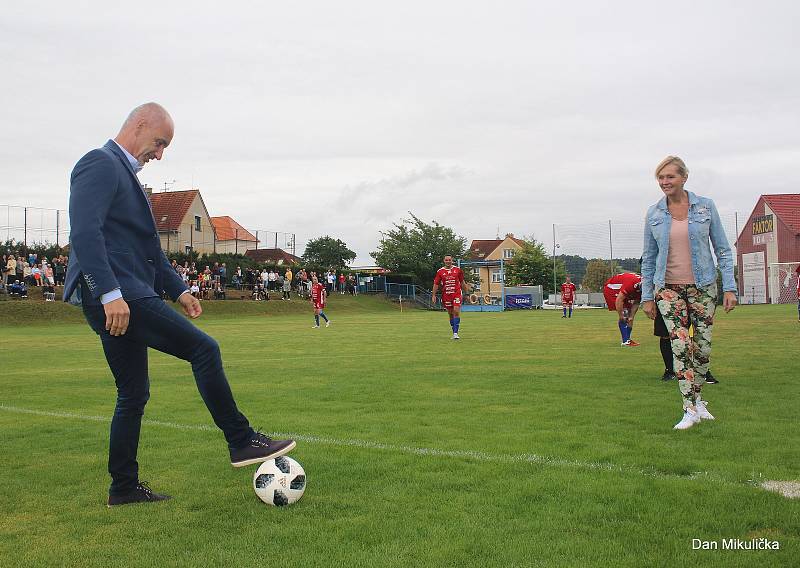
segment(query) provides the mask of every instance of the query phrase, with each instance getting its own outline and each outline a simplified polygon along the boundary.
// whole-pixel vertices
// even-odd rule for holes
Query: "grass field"
[[[602,310],[578,311],[571,321],[554,311],[463,315],[461,342],[452,342],[445,314],[413,310],[404,312],[377,298],[334,298],[328,310],[332,328],[313,330],[309,306],[278,302],[210,304],[198,324],[219,340],[238,405],[258,428],[297,436],[298,446],[292,455],[306,468],[308,491],[298,504],[282,509],[266,506],[253,495],[253,468],[231,469],[222,435],[215,430],[185,363],[153,352],[150,360],[152,396],[146,412],[139,457],[143,479],[175,498],[163,504],[105,508],[107,432],[116,394],[97,339],[69,306],[0,302],[2,369],[0,376],[0,566],[676,566],[797,566],[800,555],[800,502],[761,489],[761,481],[800,479],[798,355],[800,332],[795,306],[745,306],[717,319],[712,367],[721,384],[705,387],[710,410],[718,419],[681,433],[671,430],[681,413],[677,384],[660,382],[662,367],[651,324],[641,314],[634,332],[642,347],[621,349],[614,316]],[[692,550],[692,539],[762,538],[780,541],[780,551]]]

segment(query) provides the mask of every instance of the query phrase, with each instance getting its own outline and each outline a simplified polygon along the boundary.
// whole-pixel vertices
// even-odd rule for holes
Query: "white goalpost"
[[[798,301],[797,289],[798,283],[798,274],[797,270],[800,262],[789,262],[787,263],[771,263],[769,266],[770,290],[772,303],[777,303],[781,304],[790,303],[794,303]]]

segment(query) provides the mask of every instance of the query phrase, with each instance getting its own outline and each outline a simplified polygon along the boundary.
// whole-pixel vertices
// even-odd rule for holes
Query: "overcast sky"
[[[552,224],[602,223],[609,218],[637,222],[661,195],[651,171],[667,153],[682,156],[691,170],[688,188],[714,199],[722,213],[750,213],[759,194],[800,192],[793,175],[800,163],[800,65],[796,1],[609,2],[476,2],[472,1],[314,2],[177,2],[119,7],[108,2],[21,2],[4,5],[0,27],[0,204],[66,208],[70,168],[84,153],[114,136],[130,108],[152,99],[164,105],[174,117],[177,133],[162,162],[147,164],[139,178],[156,189],[174,179],[173,189],[199,188],[211,215],[230,215],[250,229],[295,232],[299,243],[326,234],[343,239],[358,254],[358,264],[369,264],[380,234],[410,211],[428,221],[436,219],[471,240],[505,234],[532,235],[552,247]]]

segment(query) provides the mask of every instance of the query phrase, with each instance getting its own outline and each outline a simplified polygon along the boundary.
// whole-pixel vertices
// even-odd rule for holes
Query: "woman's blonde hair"
[[[666,156],[658,165],[655,170],[655,177],[658,177],[659,172],[664,168],[669,165],[673,164],[677,166],[678,172],[684,177],[688,177],[689,171],[686,165],[682,159],[676,156]]]

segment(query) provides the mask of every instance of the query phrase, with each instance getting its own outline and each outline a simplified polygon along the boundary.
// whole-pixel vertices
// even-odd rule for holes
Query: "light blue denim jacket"
[[[692,268],[696,286],[706,286],[716,282],[716,268],[709,244],[709,238],[713,247],[722,276],[723,291],[737,292],[733,272],[732,251],[724,232],[718,212],[712,200],[687,191],[689,202],[688,218]],[[642,302],[653,300],[655,289],[664,286],[671,225],[672,218],[667,207],[666,196],[649,208],[645,219],[643,251],[641,270],[642,274]]]

